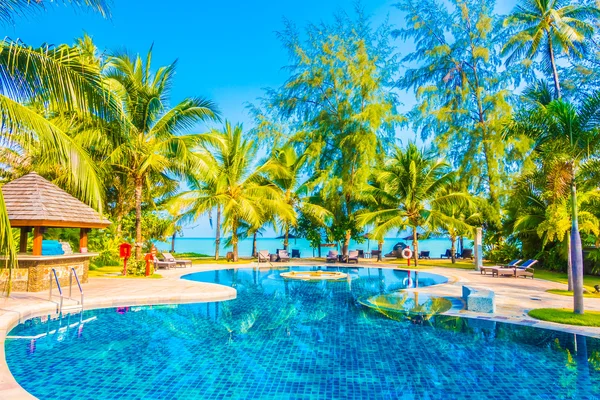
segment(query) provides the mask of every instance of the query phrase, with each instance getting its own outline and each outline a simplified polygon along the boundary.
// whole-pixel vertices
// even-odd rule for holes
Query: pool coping
[[[6,362],[5,353],[5,343],[8,332],[21,322],[29,319],[45,315],[57,316],[55,303],[49,301],[32,305],[23,305],[7,309],[0,309],[4,314],[0,315],[0,394],[3,400],[30,399],[36,398],[20,386],[11,373]],[[218,287],[222,292],[213,293],[199,292],[192,295],[152,296],[142,293],[125,296],[112,296],[108,294],[102,300],[96,299],[85,303],[85,310],[119,307],[166,304],[177,304],[215,302],[236,299],[237,291],[233,288],[219,284],[199,282],[186,280],[200,286],[207,285]],[[503,315],[484,315],[454,308],[443,314],[447,315],[484,321],[507,323],[582,335],[600,339],[600,330],[591,330],[587,327],[581,327],[560,324],[537,320],[530,318],[520,318]],[[377,268],[397,270],[406,270],[429,273],[447,278],[447,282],[429,286],[428,288],[441,288],[466,283],[463,278],[445,269],[441,272],[439,267],[423,269],[415,269],[408,267],[392,265],[382,265],[367,263],[355,265],[364,268]],[[183,276],[199,272],[207,272],[219,270],[253,268],[258,266],[255,262],[246,264],[211,264],[197,265],[191,270],[178,270],[177,274],[163,278],[170,280],[175,279],[180,280]],[[322,262],[310,262],[285,263],[286,266],[326,266]],[[348,264],[335,263],[328,266],[348,267]],[[91,278],[95,280],[101,279],[115,281],[110,278]],[[440,295],[446,297],[461,298],[458,296],[450,296]]]

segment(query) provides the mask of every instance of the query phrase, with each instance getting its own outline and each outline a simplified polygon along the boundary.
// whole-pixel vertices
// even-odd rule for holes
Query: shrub
[[[519,247],[515,244],[509,243],[505,241],[493,247],[485,253],[485,258],[495,263],[507,263],[515,259],[520,257],[521,251]]]

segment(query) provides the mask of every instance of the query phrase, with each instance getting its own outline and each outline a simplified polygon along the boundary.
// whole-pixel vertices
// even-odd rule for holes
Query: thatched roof
[[[111,223],[102,217],[98,212],[34,172],[32,172],[24,176],[8,183],[3,186],[2,190],[10,222],[12,227],[30,227],[34,226],[57,227],[88,228],[105,228]]]

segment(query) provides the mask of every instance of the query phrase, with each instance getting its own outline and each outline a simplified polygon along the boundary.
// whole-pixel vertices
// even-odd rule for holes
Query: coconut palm
[[[293,147],[288,145],[280,149],[275,150],[271,162],[265,165],[272,182],[278,186],[282,192],[284,197],[283,201],[293,209],[295,214],[289,215],[287,213],[279,218],[281,222],[284,235],[284,240],[283,247],[287,250],[289,246],[289,236],[290,230],[296,227],[297,218],[300,213],[311,218],[323,221],[330,215],[329,211],[311,201],[312,200],[310,182],[302,180],[302,169],[307,158],[305,154],[299,156]]]
[[[179,177],[189,176],[195,161],[192,149],[199,143],[199,136],[194,134],[182,134],[200,122],[218,119],[218,113],[213,102],[200,97],[186,98],[173,107],[169,107],[168,101],[175,69],[175,63],[160,68],[153,73],[151,69],[152,48],[143,61],[140,56],[132,57],[126,54],[121,54],[111,57],[104,68],[104,77],[120,98],[124,111],[124,117],[120,125],[120,141],[109,158],[110,162],[126,170],[134,185],[135,212],[136,216],[135,233],[135,250],[136,258],[140,259],[142,250],[142,205],[144,188],[151,186],[150,176]]]
[[[233,126],[227,121],[221,131],[214,130],[205,136],[205,146],[195,152],[199,160],[197,168],[206,186],[199,185],[179,194],[170,204],[171,208],[177,210],[181,219],[195,220],[200,216],[218,207],[222,208],[224,233],[231,235],[230,243],[233,249],[234,261],[238,260],[238,249],[239,235],[243,227],[260,227],[264,222],[264,215],[278,215],[283,219],[293,220],[293,211],[290,205],[283,202],[281,190],[265,177],[270,166],[264,164],[257,167],[254,162],[258,150],[255,142],[245,140],[242,125]]]
[[[574,312],[580,314],[584,313],[583,296],[583,256],[578,217],[578,201],[577,196],[578,174],[581,169],[590,169],[593,164],[597,164],[596,156],[600,143],[599,121],[600,115],[600,93],[595,94],[583,100],[582,104],[578,107],[559,99],[546,104],[541,103],[516,114],[508,128],[510,133],[530,137],[534,142],[534,151],[543,160],[549,160],[552,164],[551,173],[547,174],[552,177],[551,194],[557,198],[570,196],[571,230],[570,238],[572,271],[574,298]]]
[[[25,16],[33,12],[40,10],[44,10],[46,5],[51,2],[36,1],[28,0],[11,0],[0,2],[0,22],[7,23],[14,23],[15,17]],[[103,0],[62,0],[54,3],[64,3],[76,6],[90,8],[105,17],[109,16],[109,11],[108,2]]]
[[[562,54],[580,57],[588,39],[594,34],[594,25],[591,21],[600,15],[600,10],[592,6],[576,4],[572,1],[550,0],[523,0],[505,20],[505,26],[509,27],[513,34],[503,47],[501,54],[508,55],[506,62],[511,63],[520,59],[532,60],[542,52],[544,60],[551,68],[556,98],[561,98],[561,90],[556,62],[556,58]]]
[[[2,138],[4,147],[12,138],[13,134],[20,133],[25,143],[30,147],[35,139],[37,147],[55,159],[72,176],[72,183],[78,197],[96,208],[101,209],[102,186],[85,152],[66,135],[59,126],[44,118],[44,114],[31,109],[26,105],[35,100],[42,105],[45,112],[67,112],[76,111],[87,112],[99,116],[109,116],[117,110],[102,82],[99,72],[94,66],[83,62],[77,50],[66,46],[33,48],[22,43],[5,39],[0,42],[0,122],[2,126]],[[0,191],[0,251],[7,255],[5,267],[9,267],[7,291],[9,295],[12,278],[12,270],[16,265],[16,251],[3,198]],[[43,7],[42,3],[23,0],[16,0],[0,4],[0,22],[7,23],[13,22],[13,18],[37,7]],[[108,11],[105,2],[100,0],[69,1],[69,3],[92,7],[104,14]]]
[[[405,150],[396,147],[392,156],[386,160],[382,170],[377,172],[383,184],[382,189],[372,186],[368,189],[374,196],[387,197],[386,204],[394,204],[388,208],[362,214],[358,220],[363,224],[377,224],[373,232],[376,237],[381,237],[393,229],[403,229],[407,227],[412,228],[414,265],[418,267],[418,230],[423,227],[433,228],[442,220],[449,220],[453,218],[440,213],[440,208],[445,204],[462,204],[468,202],[466,194],[452,191],[455,180],[455,176],[446,162],[418,149],[414,143],[410,143]]]

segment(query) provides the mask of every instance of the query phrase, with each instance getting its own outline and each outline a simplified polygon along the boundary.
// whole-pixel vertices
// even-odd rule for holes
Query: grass
[[[572,313],[572,310],[566,309],[541,308],[539,309],[534,309],[529,311],[529,316],[540,320],[564,324],[582,326],[600,327],[600,312],[594,311],[588,311],[581,315]]]
[[[567,285],[568,283],[568,277],[567,273],[563,273],[551,271],[536,269],[535,272],[535,278],[542,279]],[[594,286],[596,285],[600,285],[600,276],[588,275],[584,275],[584,289],[590,292],[595,291]]]
[[[123,266],[104,266],[93,269],[90,269],[88,275],[90,277],[115,278],[126,279],[130,278],[135,279],[159,279],[163,276],[159,274],[154,274],[149,277],[141,276],[131,276],[133,275],[123,276],[122,274],[123,270]],[[120,275],[114,275],[118,273]]]
[[[555,294],[565,296],[573,296],[573,292],[572,291],[557,289],[550,289],[545,291],[552,294]],[[584,292],[584,297],[591,298],[600,298],[600,293],[588,292]]]

